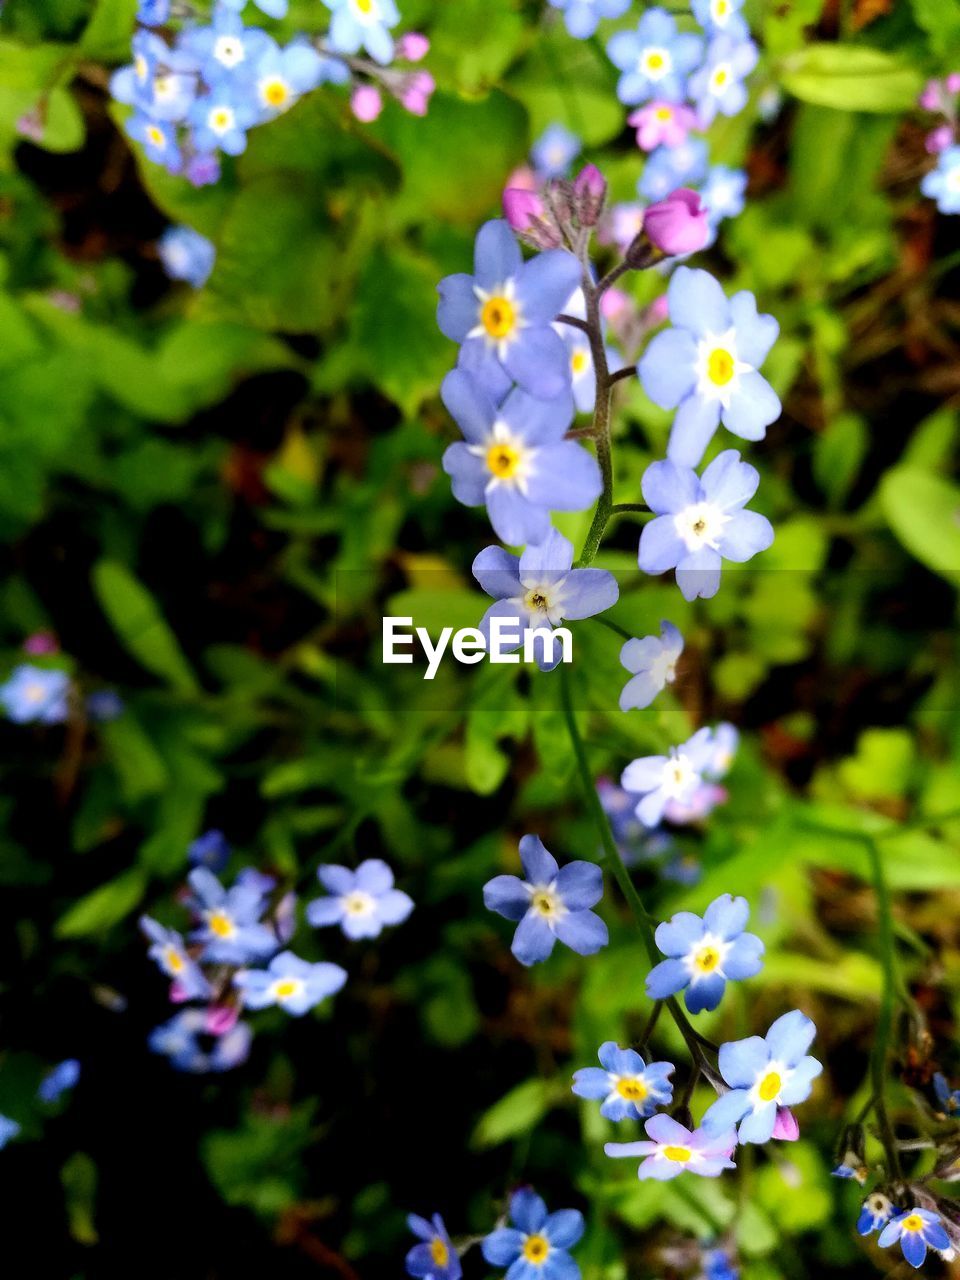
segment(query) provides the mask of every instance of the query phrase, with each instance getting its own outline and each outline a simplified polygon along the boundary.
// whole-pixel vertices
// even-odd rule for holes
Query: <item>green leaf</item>
[[[55,935],[60,938],[73,938],[87,936],[105,931],[132,913],[143,897],[146,887],[146,874],[140,867],[133,867],[126,872],[82,898],[63,915],[55,926]]]
[[[923,82],[920,72],[891,54],[867,46],[814,43],[784,58],[780,64],[780,79],[785,90],[804,101],[843,110],[881,113],[905,111],[913,107]]]
[[[923,564],[956,584],[960,573],[960,487],[940,477],[915,468],[900,466],[888,471],[882,480],[879,491],[881,509],[895,535],[904,547]]]
[[[109,62],[129,61],[131,40],[136,27],[136,16],[139,0],[97,0],[92,16],[80,39],[80,50],[85,57],[98,61]]]
[[[561,1086],[555,1081],[531,1079],[515,1087],[482,1115],[474,1131],[471,1142],[475,1148],[491,1147],[529,1132],[544,1116],[561,1095]]]
[[[106,559],[98,561],[93,570],[93,587],[98,600],[124,647],[148,670],[182,693],[197,693],[197,680],[181,650],[174,634],[164,619],[156,601],[143,585],[121,564]]]

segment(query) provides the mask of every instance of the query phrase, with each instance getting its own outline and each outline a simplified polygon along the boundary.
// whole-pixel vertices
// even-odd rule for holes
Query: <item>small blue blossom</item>
[[[56,1065],[42,1080],[37,1091],[37,1097],[42,1101],[49,1104],[56,1103],[64,1094],[73,1090],[78,1082],[81,1074],[81,1063],[76,1059],[67,1059]]]
[[[651,705],[658,693],[675,680],[677,663],[684,649],[683,637],[677,628],[667,621],[662,621],[660,637],[648,636],[642,639],[632,638],[623,645],[620,655],[620,663],[632,676],[621,692],[619,704],[621,710],[642,709]]]
[[[867,1180],[869,1172],[856,1152],[849,1151],[844,1154],[842,1162],[831,1170],[831,1176],[846,1180],[853,1180],[862,1186]]]
[[[661,7],[652,7],[643,14],[635,31],[618,32],[607,44],[608,57],[622,71],[616,92],[623,103],[633,105],[652,99],[669,102],[682,102],[686,93],[686,77],[698,64],[702,56],[703,42],[699,36],[678,32],[675,18]]]
[[[719,284],[707,271],[680,266],[674,273],[667,293],[671,327],[653,337],[637,367],[646,394],[660,407],[677,409],[667,452],[669,460],[687,468],[697,466],[720,422],[740,438],[752,441],[763,439],[767,428],[781,414],[780,400],[758,371],[777,338],[780,326],[772,316],[758,313],[755,296],[743,290],[728,300]]]
[[[714,780],[722,779],[729,771],[738,750],[740,735],[735,726],[728,722],[721,722],[713,729],[713,752],[709,763],[705,771],[705,776]]]
[[[583,149],[581,139],[560,123],[550,124],[531,149],[531,159],[535,170],[543,178],[561,178],[566,176],[572,163]]]
[[[702,127],[708,127],[719,113],[729,117],[738,114],[745,107],[748,94],[743,81],[754,68],[758,60],[758,48],[751,39],[738,39],[726,33],[713,38],[710,42],[704,63],[689,77],[688,92],[695,104]]]
[[[701,782],[703,773],[712,759],[714,750],[713,735],[709,727],[699,729],[685,744],[671,748],[669,756],[657,755],[635,759],[623,770],[621,784],[625,790],[642,797],[636,807],[637,817],[649,828],[657,826],[663,818],[665,808],[670,801],[687,802]]]
[[[12,1119],[0,1113],[0,1150],[2,1150],[14,1139],[21,1133],[21,1125]]]
[[[220,152],[236,157],[246,149],[248,131],[258,120],[257,108],[240,90],[225,82],[220,82],[213,87],[210,93],[196,100],[188,113],[193,132],[193,141],[196,148],[203,152]]]
[[[286,16],[288,8],[288,0],[253,0],[254,4],[264,13],[268,16],[276,19],[280,19]],[[241,12],[248,0],[218,0],[223,6],[236,12]]]
[[[395,47],[390,31],[401,19],[394,0],[323,0],[333,12],[327,43],[333,51],[350,55],[355,54],[363,47],[376,62],[386,66],[393,58]]]
[[[158,243],[158,253],[166,272],[172,279],[185,281],[195,288],[201,288],[209,278],[216,261],[216,249],[212,242],[191,227],[185,226],[174,226],[167,229]]]
[[[601,18],[619,18],[629,9],[631,0],[548,0],[552,7],[563,11],[567,32],[576,39],[586,39],[594,34]]]
[[[548,1214],[545,1202],[530,1189],[524,1188],[514,1193],[510,1201],[510,1218],[515,1226],[499,1228],[485,1237],[481,1246],[483,1257],[492,1267],[507,1267],[510,1280],[579,1280],[581,1270],[567,1251],[581,1239],[584,1228],[583,1216],[576,1210],[563,1210]]]
[[[703,1260],[702,1280],[739,1280],[740,1274],[739,1268],[735,1265],[730,1255],[725,1249],[715,1248],[704,1251]]]
[[[271,44],[258,57],[254,73],[254,81],[257,105],[262,119],[269,120],[287,111],[298,101],[299,97],[317,87],[325,77],[324,68],[329,59],[324,59],[307,42],[294,42],[283,49]]]
[[[710,34],[726,34],[737,39],[745,39],[749,34],[749,29],[739,10],[743,7],[744,0],[693,0],[691,5],[694,16],[700,25]]]
[[[653,575],[675,568],[677,584],[685,599],[711,598],[719,588],[723,558],[740,564],[771,545],[775,536],[767,518],[744,508],[759,486],[759,475],[755,468],[741,461],[739,452],[730,449],[719,454],[698,478],[693,470],[668,461],[655,462],[645,471],[641,486],[644,499],[656,516],[642,530],[638,554],[639,568]]]
[[[167,929],[145,914],[140,920],[140,928],[152,944],[147,954],[176,985],[177,993],[183,999],[208,999],[212,993],[210,985],[196,961],[188,953],[181,935],[175,931]]]
[[[409,1229],[421,1240],[408,1251],[405,1261],[406,1273],[418,1280],[460,1280],[462,1273],[460,1257],[450,1240],[442,1217],[436,1213],[430,1221],[412,1213],[407,1219]]]
[[[657,946],[668,959],[655,966],[646,979],[646,993],[652,999],[664,999],[684,990],[686,1006],[691,1013],[715,1010],[721,1001],[727,980],[742,980],[756,975],[762,968],[763,944],[758,937],[744,931],[750,913],[746,899],[725,894],[710,903],[702,918],[687,911],[676,913],[669,922],[661,923],[655,933]],[[735,1123],[729,1119],[726,1125],[714,1124],[709,1131],[714,1133]],[[764,1045],[755,1036],[748,1044]]]
[[[663,200],[679,188],[697,186],[708,172],[708,145],[702,138],[688,137],[685,141],[673,147],[660,146],[648,156],[641,176],[637,184],[638,193],[647,201],[656,202]]]
[[[505,220],[492,220],[480,228],[475,243],[474,275],[460,273],[446,277],[439,283],[438,325],[446,337],[463,344],[464,354],[473,347],[471,367],[484,383],[488,366],[494,386],[502,385],[504,372],[530,394],[542,399],[554,399],[570,390],[567,350],[551,325],[580,281],[580,266],[573,254],[561,249],[547,250],[525,263],[512,230]]]
[[[241,1065],[248,1059],[252,1038],[251,1027],[240,1021],[223,1035],[213,1038],[212,1046],[208,1052],[202,1046],[200,1037],[209,1035],[206,1012],[202,1009],[190,1008],[182,1010],[167,1022],[154,1029],[148,1039],[148,1046],[153,1053],[167,1057],[176,1070],[193,1074],[221,1073]]]
[[[140,0],[136,16],[136,20],[140,23],[147,26],[159,26],[167,22],[170,16],[171,0]]]
[[[822,1064],[807,1053],[817,1031],[813,1022],[799,1010],[794,1010],[776,1019],[763,1039],[757,1036],[720,1045],[718,1069],[731,1089],[707,1110],[701,1123],[707,1132],[717,1133],[739,1123],[738,1137],[741,1143],[766,1143],[775,1133],[778,1109],[792,1107],[809,1097],[813,1080],[822,1073]],[[759,956],[753,971],[759,970]]]
[[[245,26],[238,11],[221,6],[214,10],[210,25],[188,29],[184,36],[182,48],[196,59],[203,79],[210,87],[224,79],[228,80],[241,75],[249,75],[258,58],[269,48],[276,48],[275,44],[267,34],[258,28]]]
[[[594,568],[573,569],[573,545],[553,528],[541,543],[527,546],[520,558],[495,545],[482,550],[473,562],[472,573],[483,590],[495,600],[483,616],[479,629],[489,643],[491,628],[496,618],[501,620],[500,652],[510,652],[524,645],[529,633],[548,631],[562,622],[595,616],[617,602],[620,590],[611,572]],[[548,645],[549,636],[532,634],[534,656],[541,670],[553,669],[561,660],[561,644]]]
[[[272,958],[267,970],[242,970],[234,975],[234,985],[241,990],[244,1005],[254,1010],[277,1005],[293,1016],[301,1016],[343,987],[347,978],[347,972],[338,965],[324,962],[311,964],[288,950]]]
[[[11,721],[18,724],[32,723],[53,724],[61,723],[67,719],[70,679],[66,672],[38,667],[31,664],[23,664],[15,668],[8,680],[0,688],[0,703]]]
[[[642,1180],[653,1179],[659,1181],[671,1180],[686,1171],[704,1177],[718,1177],[724,1170],[735,1167],[731,1157],[736,1145],[736,1132],[732,1129],[720,1135],[711,1136],[701,1127],[692,1131],[665,1113],[658,1113],[644,1123],[648,1139],[627,1143],[605,1143],[604,1151],[611,1158],[644,1157],[638,1169],[638,1177]]]
[[[207,867],[197,867],[188,875],[188,881],[196,896],[192,906],[203,922],[191,935],[191,941],[202,943],[204,948],[203,956],[205,960],[228,964],[241,964],[270,955],[278,949],[278,940],[273,930],[260,922],[267,905],[265,895],[258,886],[237,882],[228,892]]]
[[[881,1230],[890,1220],[894,1216],[900,1212],[885,1195],[880,1192],[874,1192],[863,1202],[856,1226],[858,1233],[862,1236],[867,1236]]]
[[[941,1109],[946,1115],[953,1115],[960,1112],[960,1090],[953,1090],[944,1075],[938,1072],[933,1076],[933,1083],[935,1094]]]
[[[924,1262],[928,1248],[940,1251],[951,1250],[950,1240],[943,1226],[940,1216],[932,1210],[915,1207],[892,1218],[879,1235],[878,1243],[881,1248],[886,1248],[899,1241],[903,1257],[913,1268],[919,1268]]]
[[[621,1049],[611,1040],[601,1045],[598,1055],[603,1069],[593,1067],[580,1069],[574,1073],[572,1091],[578,1096],[589,1099],[603,1099],[600,1114],[609,1120],[642,1119],[672,1102],[673,1086],[668,1077],[676,1070],[670,1062],[647,1062],[633,1049]]]
[[[125,121],[124,126],[126,132],[132,140],[141,143],[148,158],[155,163],[163,165],[171,172],[178,172],[182,162],[182,155],[175,126],[159,121],[141,111],[137,111]]]
[[[199,836],[190,843],[187,850],[187,860],[191,866],[205,866],[216,875],[225,870],[231,851],[231,847],[223,832],[218,829],[210,829]]]
[[[745,208],[745,193],[748,179],[745,171],[731,168],[723,165],[715,165],[710,167],[699,192],[702,203],[706,209],[711,227],[715,230],[721,221],[738,216]]]
[[[547,959],[557,939],[581,955],[592,955],[608,944],[608,927],[591,909],[603,896],[602,872],[596,864],[576,860],[561,868],[536,835],[526,835],[520,840],[519,849],[525,879],[510,875],[499,875],[486,883],[483,890],[485,907],[519,924],[510,949],[522,964],[529,966]]]
[[[946,214],[960,214],[960,144],[947,148],[939,154],[936,167],[922,178],[920,185],[921,192],[926,196],[935,200],[940,211]]]
[[[125,710],[125,705],[121,696],[115,689],[101,689],[90,693],[86,700],[86,713],[91,720],[97,723],[109,723],[121,717]]]
[[[573,419],[573,403],[569,394],[556,400],[542,400],[516,387],[498,408],[478,379],[459,368],[446,375],[442,387],[442,400],[466,438],[449,446],[443,456],[443,468],[451,477],[454,496],[467,506],[486,505],[495,534],[512,546],[542,541],[550,534],[550,510],[584,510],[595,502],[603,487],[598,461],[577,442],[563,438]]]
[[[347,938],[354,939],[377,937],[385,926],[401,924],[410,914],[415,905],[407,894],[395,888],[393,872],[386,863],[378,859],[367,859],[354,870],[335,864],[321,866],[317,873],[319,880],[332,896],[315,899],[306,907],[306,918],[313,927],[339,925]]]

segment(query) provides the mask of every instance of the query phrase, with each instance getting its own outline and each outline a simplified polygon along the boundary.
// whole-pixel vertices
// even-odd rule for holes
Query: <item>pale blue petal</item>
[[[474,577],[484,591],[495,599],[507,599],[520,593],[519,559],[500,546],[489,546],[481,551],[473,561],[472,572]]]
[[[680,466],[695,467],[699,464],[708,445],[716,430],[720,420],[720,406],[718,401],[706,398],[694,392],[686,397],[679,406],[672,426],[667,449],[668,459]]]
[[[769,548],[774,540],[774,531],[770,521],[764,516],[751,510],[742,510],[735,513],[723,529],[720,541],[720,547],[723,557],[735,563],[742,563],[752,558],[756,554]]]
[[[527,496],[531,502],[551,510],[580,511],[592,506],[601,493],[603,485],[599,465],[595,457],[576,441],[571,440],[539,448],[527,485]]]
[[[488,392],[471,374],[457,368],[446,375],[441,387],[441,398],[448,411],[455,420],[468,441],[475,444],[484,442],[497,415],[495,407]]]
[[[525,263],[518,277],[517,296],[524,318],[531,324],[549,324],[562,312],[571,294],[581,282],[581,270],[579,262],[573,254],[561,249],[555,249],[540,253]]]
[[[730,940],[743,932],[749,917],[749,906],[746,899],[739,896],[735,898],[728,893],[714,900],[706,909],[703,919],[707,930],[718,935],[725,940]]]
[[[519,1256],[523,1246],[524,1234],[519,1230],[511,1228],[503,1228],[493,1232],[484,1239],[481,1246],[483,1257],[491,1266],[502,1267],[507,1266]]]
[[[619,598],[619,589],[616,580],[611,573],[605,570],[588,568],[573,571],[567,581],[567,593],[562,604],[564,619],[575,620],[592,617],[613,606]]]
[[[519,924],[510,949],[521,964],[529,966],[547,959],[553,950],[555,939],[554,934],[541,914],[529,912]]]
[[[523,264],[522,255],[514,234],[506,220],[499,219],[489,221],[480,228],[475,241],[474,270],[476,281],[483,289],[488,291],[501,286],[508,280],[518,274]]]
[[[642,479],[641,488],[644,499],[653,512],[658,515],[675,513],[700,500],[700,485],[693,470],[689,468],[682,468],[670,461],[660,461],[652,464],[647,468]]]
[[[758,1075],[764,1070],[770,1061],[771,1055],[769,1047],[764,1039],[758,1036],[754,1036],[741,1040],[722,1044],[719,1053],[719,1068],[724,1080],[734,1088],[752,1088]]]
[[[543,1199],[529,1188],[522,1188],[513,1194],[510,1201],[510,1218],[522,1232],[529,1234],[540,1232],[547,1218],[547,1210]]]
[[[603,877],[600,867],[587,861],[574,861],[567,864],[559,870],[556,881],[556,889],[564,904],[571,911],[582,911],[595,905],[603,897]]]
[[[693,390],[696,380],[697,347],[695,341],[687,331],[678,329],[669,329],[656,335],[647,348],[637,367],[644,390],[653,402],[663,408],[673,408]]]
[[[668,291],[668,304],[671,323],[675,326],[689,330],[698,336],[723,333],[731,327],[731,316],[728,302],[719,283],[707,271],[680,266],[673,274]]]
[[[741,461],[740,454],[735,450],[726,450],[718,455],[708,466],[701,477],[701,487],[706,498],[728,512],[744,506],[753,496],[759,484],[759,474],[755,468]]]
[[[717,973],[713,973],[688,986],[684,997],[687,1008],[692,1013],[698,1013],[702,1011],[711,1011],[719,1005],[725,989],[725,979]]]
[[[535,327],[520,330],[518,337],[509,344],[503,362],[505,368],[518,384],[533,395],[543,399],[551,400],[570,392],[571,377],[565,344],[552,327]]]
[[[690,974],[681,960],[669,959],[655,966],[647,976],[645,983],[646,994],[653,999],[664,999],[684,989],[689,984]]]
[[[600,1068],[591,1067],[580,1069],[574,1073],[572,1091],[578,1096],[589,1099],[596,1100],[605,1099],[610,1092],[611,1086],[608,1072]]]
[[[709,1107],[701,1120],[701,1127],[710,1137],[716,1137],[738,1123],[750,1108],[750,1100],[748,1091],[744,1089],[735,1089],[725,1094]]]
[[[776,421],[781,412],[781,403],[775,392],[759,373],[747,372],[741,376],[737,389],[731,397],[729,406],[722,411],[722,420],[727,429],[743,439],[757,441],[765,438],[767,426]]]
[[[592,955],[607,945],[609,938],[607,926],[603,920],[592,911],[585,910],[572,912],[555,923],[556,936],[566,945],[579,954],[584,955]]]
[[[542,1232],[554,1247],[558,1249],[568,1249],[577,1243],[584,1233],[584,1222],[583,1215],[577,1210],[569,1209],[554,1212],[548,1215],[542,1227]]]
[[[771,1057],[791,1066],[797,1064],[806,1054],[816,1034],[816,1027],[810,1018],[797,1009],[780,1016],[771,1026],[765,1038]]]
[[[500,875],[487,882],[483,889],[483,900],[486,908],[514,921],[522,920],[530,904],[530,897],[523,883],[518,877],[510,875]]]
[[[536,885],[552,883],[557,877],[559,868],[556,860],[543,844],[540,838],[534,834],[527,834],[519,841],[519,852],[525,875],[528,883]]]
[[[707,598],[714,596],[719,588],[721,575],[721,555],[709,548],[703,548],[700,552],[688,555],[678,563],[676,573],[677,584],[684,598],[689,602],[698,597]]]
[[[739,1136],[741,1143],[763,1144],[771,1139],[776,1121],[777,1108],[775,1102],[763,1103],[744,1118],[740,1125]]]
[[[479,303],[473,289],[473,278],[463,273],[448,276],[441,280],[438,286],[439,300],[437,312],[438,327],[445,336],[457,342],[462,342],[477,323],[479,311]]]
[[[666,514],[657,517],[645,525],[641,533],[638,551],[638,564],[640,569],[650,574],[658,574],[677,566],[687,553],[685,545],[677,532],[673,514]]]

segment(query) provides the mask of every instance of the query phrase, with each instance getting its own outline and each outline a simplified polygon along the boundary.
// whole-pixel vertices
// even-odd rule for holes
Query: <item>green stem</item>
[[[586,323],[593,361],[596,391],[593,425],[593,434],[602,478],[603,488],[577,566],[581,567],[591,564],[597,554],[613,505],[613,468],[610,429],[612,390],[603,338],[599,307],[600,291],[592,282],[589,263],[584,259],[582,286],[586,304]]]
[[[875,1040],[870,1060],[870,1076],[877,1120],[889,1174],[892,1179],[900,1179],[901,1171],[895,1133],[886,1107],[886,1070],[893,1027],[897,988],[897,970],[891,901],[876,840],[868,837],[864,842],[870,864],[871,874],[877,901],[883,984]]]

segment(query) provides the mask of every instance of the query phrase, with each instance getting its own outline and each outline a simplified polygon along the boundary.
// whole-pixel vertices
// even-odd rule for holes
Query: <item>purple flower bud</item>
[[[942,95],[940,82],[932,78],[927,84],[921,94],[918,100],[920,106],[929,111],[938,111],[942,109]]]
[[[533,191],[511,187],[503,192],[503,206],[505,215],[510,227],[537,249],[556,248],[562,244],[562,237],[552,222],[540,195]]]
[[[418,72],[411,76],[406,86],[400,95],[400,102],[407,111],[417,116],[426,116],[430,99],[436,87],[434,77],[427,72]]]
[[[573,190],[576,216],[581,226],[588,227],[595,226],[599,220],[605,201],[607,189],[607,183],[601,172],[593,164],[587,164],[574,179]]]
[[[644,211],[643,234],[647,240],[665,255],[672,256],[691,253],[703,248],[707,244],[710,233],[707,211],[696,192],[687,188],[680,188],[665,199],[650,206]]]
[[[932,154],[937,154],[945,150],[953,144],[954,138],[952,128],[945,124],[935,128],[926,135],[925,142],[925,149]]]
[[[397,43],[397,57],[402,60],[410,62],[420,62],[430,50],[430,41],[428,37],[418,32],[411,32],[402,35]]]
[[[23,646],[24,652],[34,656],[55,654],[59,652],[59,646],[55,636],[51,632],[41,631],[33,634],[26,639]]]
[[[784,1141],[797,1141],[800,1133],[798,1122],[789,1107],[778,1106],[772,1137]]]
[[[197,153],[188,160],[185,170],[185,175],[192,185],[197,188],[215,184],[219,181],[221,174],[221,167],[218,155],[211,153]]]
[[[952,94],[960,93],[960,72],[951,72],[946,78],[945,84],[948,92]]]
[[[379,90],[373,85],[363,84],[356,88],[351,98],[351,109],[356,119],[364,123],[369,123],[377,119],[383,109],[383,101]]]

